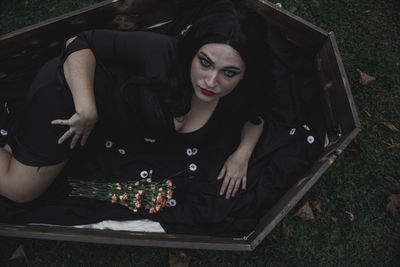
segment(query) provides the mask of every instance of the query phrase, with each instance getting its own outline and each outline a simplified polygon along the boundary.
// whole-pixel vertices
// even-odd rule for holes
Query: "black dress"
[[[225,235],[245,234],[253,230],[260,216],[277,201],[282,194],[305,172],[323,147],[323,127],[319,124],[316,132],[309,122],[298,120],[279,122],[273,119],[267,120],[261,137],[249,161],[247,189],[239,191],[235,198],[228,200],[218,194],[223,181],[216,178],[225,161],[236,149],[240,141],[240,131],[244,123],[248,120],[246,107],[234,93],[221,98],[210,119],[200,129],[190,133],[178,133],[175,129],[172,114],[163,100],[164,89],[160,88],[170,75],[174,75],[176,64],[176,39],[165,35],[146,32],[120,32],[104,30],[94,30],[79,34],[60,57],[53,59],[42,68],[33,82],[26,101],[24,115],[19,120],[15,132],[9,135],[7,141],[12,148],[14,157],[22,163],[32,166],[49,166],[70,158],[69,165],[47,192],[37,200],[26,204],[15,204],[3,198],[0,204],[1,221],[11,223],[26,223],[31,222],[69,225],[91,223],[106,219],[122,219],[149,218],[160,222],[163,228],[169,233],[191,233]],[[119,181],[139,179],[144,171],[153,170],[153,177],[163,178],[170,177],[176,186],[174,194],[176,205],[156,214],[136,214],[118,205],[81,198],[68,197],[68,187],[65,183],[65,176]],[[58,146],[57,140],[68,128],[64,126],[56,126],[49,124],[52,119],[67,119],[75,113],[72,97],[63,75],[62,65],[67,56],[73,52],[90,47],[97,59],[94,87],[99,119],[88,140],[87,144],[72,151],[68,147],[68,142]],[[284,77],[276,83],[286,90],[289,85],[281,84],[288,74],[283,71],[278,72]],[[158,81],[153,83],[141,82],[131,77],[144,77],[146,81]],[[275,67],[287,69],[277,58]]]

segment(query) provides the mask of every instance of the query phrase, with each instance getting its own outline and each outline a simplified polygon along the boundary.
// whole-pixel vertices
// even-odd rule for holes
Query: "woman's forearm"
[[[65,61],[63,66],[64,74],[67,83],[70,89],[72,94],[75,107],[77,113],[87,116],[97,116],[97,112],[93,86],[94,80],[96,61],[95,57],[93,53],[90,49],[84,49],[75,52],[69,55]]]
[[[262,134],[264,121],[260,118],[261,122],[261,123],[257,125],[253,124],[250,122],[246,122],[243,127],[242,130],[241,137],[241,141],[236,151],[237,152],[248,158],[250,158],[251,155],[261,135]]]

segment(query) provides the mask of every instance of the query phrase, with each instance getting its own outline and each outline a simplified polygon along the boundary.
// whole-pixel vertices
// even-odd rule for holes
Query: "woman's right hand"
[[[80,138],[81,140],[79,145],[84,146],[90,134],[96,123],[98,118],[97,111],[91,111],[93,112],[81,113],[75,112],[70,118],[66,120],[58,119],[51,121],[51,124],[56,125],[66,125],[70,128],[62,135],[58,141],[58,144],[60,144],[71,137],[72,137],[70,148],[73,149]]]

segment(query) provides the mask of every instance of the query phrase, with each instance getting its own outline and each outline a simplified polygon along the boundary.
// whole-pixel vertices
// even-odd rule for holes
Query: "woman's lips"
[[[216,93],[213,92],[204,88],[201,88],[201,92],[205,95],[208,96],[212,96],[216,94]]]

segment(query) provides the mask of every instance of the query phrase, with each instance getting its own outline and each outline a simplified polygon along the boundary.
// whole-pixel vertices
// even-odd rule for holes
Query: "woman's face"
[[[191,80],[195,96],[202,101],[209,102],[215,101],[233,91],[233,90],[244,76],[245,70],[245,64],[237,51],[227,44],[214,43],[210,43],[201,47],[192,60],[191,69]]]

